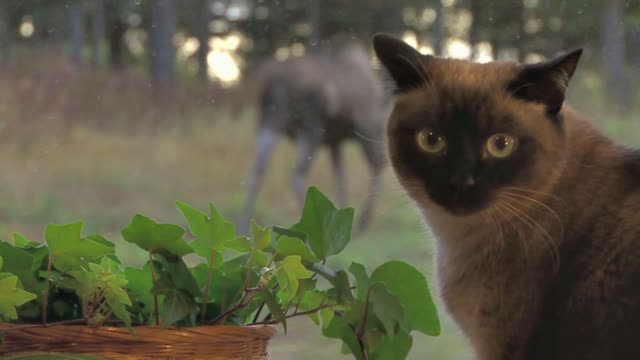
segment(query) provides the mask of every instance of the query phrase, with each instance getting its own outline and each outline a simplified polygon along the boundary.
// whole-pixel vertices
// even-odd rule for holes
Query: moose
[[[297,153],[291,184],[297,203],[303,206],[306,180],[315,152],[322,147],[328,147],[335,177],[338,206],[345,207],[347,200],[347,187],[342,157],[342,147],[346,140],[355,140],[361,144],[370,171],[369,184],[369,194],[362,209],[357,226],[359,230],[364,230],[371,222],[382,169],[386,161],[383,143],[386,115],[386,99],[381,82],[371,64],[367,49],[360,41],[342,36],[328,41],[328,45],[302,56],[281,61],[269,60],[258,71],[260,86],[258,93],[258,108],[259,114],[254,165],[248,181],[248,192],[238,223],[239,229],[245,229],[253,212],[259,189],[271,151],[279,138],[285,136],[296,143]]]

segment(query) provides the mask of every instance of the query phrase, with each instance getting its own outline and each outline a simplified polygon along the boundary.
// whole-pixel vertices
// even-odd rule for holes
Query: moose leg
[[[248,225],[254,209],[258,193],[268,161],[269,156],[278,139],[278,133],[274,130],[266,127],[262,127],[257,135],[255,155],[255,162],[254,167],[249,179],[247,195],[244,206],[237,224],[238,232],[242,234],[248,233]]]
[[[363,148],[369,165],[371,177],[370,176],[369,192],[358,222],[358,230],[362,231],[366,229],[372,220],[374,209],[376,205],[376,200],[378,195],[380,182],[380,177],[384,164],[384,157],[383,153],[377,144],[373,143],[363,143]]]
[[[341,145],[337,144],[330,147],[331,154],[331,158],[334,174],[336,178],[336,190],[338,203],[340,207],[345,207],[347,200],[347,185],[343,169]]]
[[[297,158],[292,179],[292,187],[299,207],[302,208],[304,204],[305,192],[305,187],[307,178],[312,162],[313,155],[315,151],[316,145],[308,136],[299,136],[297,143]]]

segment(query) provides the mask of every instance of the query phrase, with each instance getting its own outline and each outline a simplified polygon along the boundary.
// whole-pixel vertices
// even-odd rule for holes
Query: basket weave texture
[[[267,348],[269,339],[275,335],[275,328],[268,326],[242,327],[238,326],[206,326],[186,328],[134,327],[132,335],[127,328],[102,326],[95,327],[68,325],[36,326],[18,326],[14,324],[0,323],[0,356],[21,353],[70,353],[92,355],[117,360],[145,360],[149,359],[160,360],[168,359],[177,360],[187,359],[202,360],[233,360],[237,359],[260,360],[269,358]]]

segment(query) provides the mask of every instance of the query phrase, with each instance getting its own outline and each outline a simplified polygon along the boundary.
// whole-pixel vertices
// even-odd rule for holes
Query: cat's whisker
[[[525,238],[523,235],[521,230],[514,221],[512,221],[511,217],[521,221],[526,224],[526,222],[522,220],[519,215],[508,208],[504,206],[503,202],[498,201],[495,205],[498,210],[502,212],[503,211],[512,217],[504,216],[517,233],[518,235],[518,241],[521,245],[523,249],[524,257],[528,262],[529,256],[529,246]]]
[[[561,236],[564,234],[564,227],[561,219],[557,213],[557,212],[547,205],[542,202],[530,197],[523,195],[516,194],[511,192],[506,192],[506,191],[501,194],[508,196],[509,197],[516,197],[516,198],[530,201],[537,205],[538,205],[549,211],[554,217],[557,221],[560,228]]]
[[[550,193],[528,189],[516,187],[508,186],[507,187],[503,187],[506,189],[531,193],[541,195],[559,200],[563,200],[559,197]]]
[[[559,266],[559,253],[556,245],[554,240],[546,230],[543,226],[542,226],[525,212],[519,209],[515,206],[506,202],[503,202],[504,205],[510,208],[521,215],[521,220],[527,219],[527,223],[531,226],[532,229],[537,229],[539,234],[541,234],[544,241],[548,240],[548,244],[550,248],[553,261],[556,268],[556,270]]]

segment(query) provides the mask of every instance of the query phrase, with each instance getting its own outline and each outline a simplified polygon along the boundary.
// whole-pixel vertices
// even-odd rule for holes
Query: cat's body
[[[419,56],[408,47],[388,37],[378,37],[375,44],[377,54],[398,85],[399,95],[388,126],[389,154],[399,180],[416,201],[436,239],[438,276],[442,295],[449,311],[469,339],[479,360],[562,359],[640,359],[640,346],[635,339],[640,333],[640,153],[617,145],[599,132],[591,123],[563,103],[565,89],[581,54],[575,52],[538,68],[506,63],[477,64]],[[503,158],[491,158],[484,147],[496,134],[513,134],[518,146]],[[433,140],[423,148],[416,145],[416,133],[426,128]],[[440,137],[447,140],[445,150],[437,150]]]

